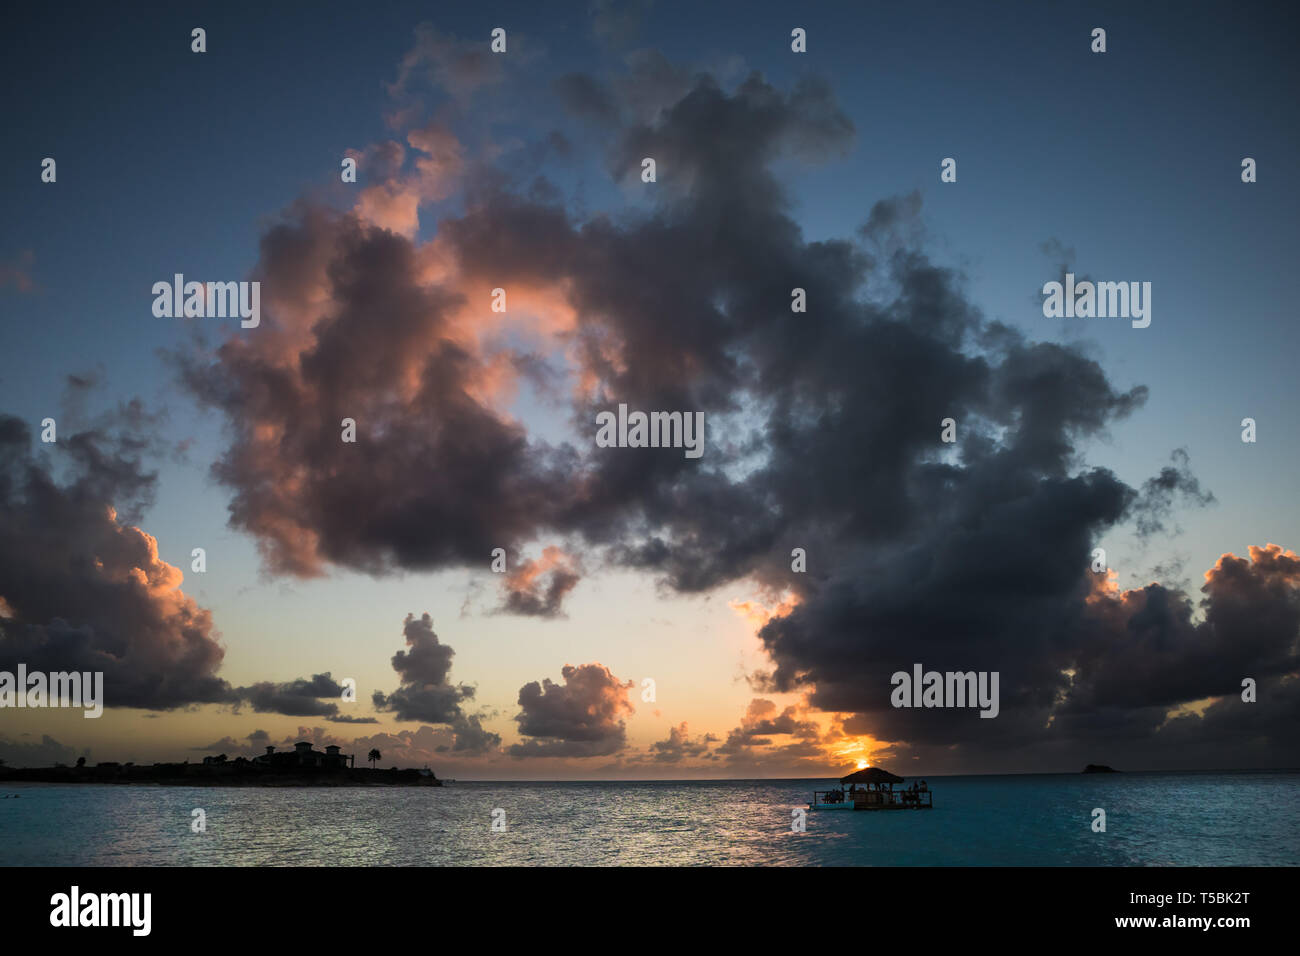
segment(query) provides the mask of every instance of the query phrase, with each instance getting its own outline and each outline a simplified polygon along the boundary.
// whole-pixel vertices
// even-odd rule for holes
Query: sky
[[[1294,407],[1297,188],[1293,11],[1214,4],[654,4],[573,3],[560,12],[522,4],[189,4],[126,16],[88,4],[17,12],[4,39],[6,145],[0,165],[0,669],[103,671],[107,710],[95,721],[69,710],[0,710],[0,758],[12,765],[236,756],[305,739],[466,780],[828,776],[868,761],[904,773],[1071,772],[1090,762],[1153,769],[1298,766],[1300,572]],[[1067,272],[1097,281],[1150,282],[1151,320],[1044,317],[1042,286]],[[598,446],[595,415],[619,406],[705,415],[705,452]],[[1000,712],[893,706],[891,674],[923,668],[1000,674]],[[178,273],[199,282],[259,281],[261,322],[155,315],[153,285]]]

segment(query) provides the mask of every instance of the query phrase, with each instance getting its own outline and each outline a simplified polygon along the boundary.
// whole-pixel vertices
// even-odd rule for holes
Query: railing
[[[890,793],[888,794],[894,798],[892,802],[911,807],[924,806],[932,807],[932,792],[928,790],[918,791],[903,790]]]
[[[814,791],[814,798],[813,802],[814,806],[852,806],[852,795],[840,790],[832,790],[828,791]]]
[[[932,792],[928,790],[922,791],[900,790],[899,791],[859,789],[855,791],[834,790],[814,791],[813,807],[881,807],[888,806],[912,808],[917,807],[932,807]]]

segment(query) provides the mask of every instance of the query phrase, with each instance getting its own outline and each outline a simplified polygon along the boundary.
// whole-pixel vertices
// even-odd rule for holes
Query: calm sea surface
[[[0,865],[721,865],[1300,865],[1300,773],[1266,773],[989,776],[930,778],[936,809],[917,812],[808,812],[806,833],[791,833],[791,809],[806,806],[811,790],[828,786],[825,780],[631,783],[456,783],[443,788],[377,789],[297,789],[15,784],[0,785]],[[1093,833],[1089,827],[1095,806],[1107,811],[1107,833]],[[191,810],[206,810],[207,832],[191,833]],[[505,811],[506,832],[492,832],[492,814],[497,807]]]

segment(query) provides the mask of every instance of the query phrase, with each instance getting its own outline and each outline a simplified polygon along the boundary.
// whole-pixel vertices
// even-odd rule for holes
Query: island
[[[59,765],[42,768],[13,768],[0,765],[0,783],[19,782],[110,784],[149,784],[191,786],[345,787],[350,786],[443,786],[442,782],[430,769],[389,769],[355,768],[353,755],[343,755],[338,746],[327,746],[323,752],[315,750],[310,742],[300,740],[291,751],[277,751],[269,745],[265,753],[252,758],[240,757],[230,760],[225,754],[204,758],[201,763],[156,763],[149,765],[101,761],[92,767],[79,760],[76,766]],[[371,756],[378,759],[377,750]]]
[[[1118,773],[1121,772],[1106,765],[1088,764],[1082,772],[1086,774],[1097,773]]]

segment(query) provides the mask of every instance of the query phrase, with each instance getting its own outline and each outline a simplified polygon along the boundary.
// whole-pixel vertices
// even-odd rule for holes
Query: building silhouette
[[[341,748],[336,745],[328,745],[323,752],[315,750],[309,741],[298,741],[292,751],[276,751],[274,746],[268,745],[264,754],[254,758],[253,762],[275,769],[298,769],[307,768],[336,769],[353,768],[355,756],[341,754]]]

